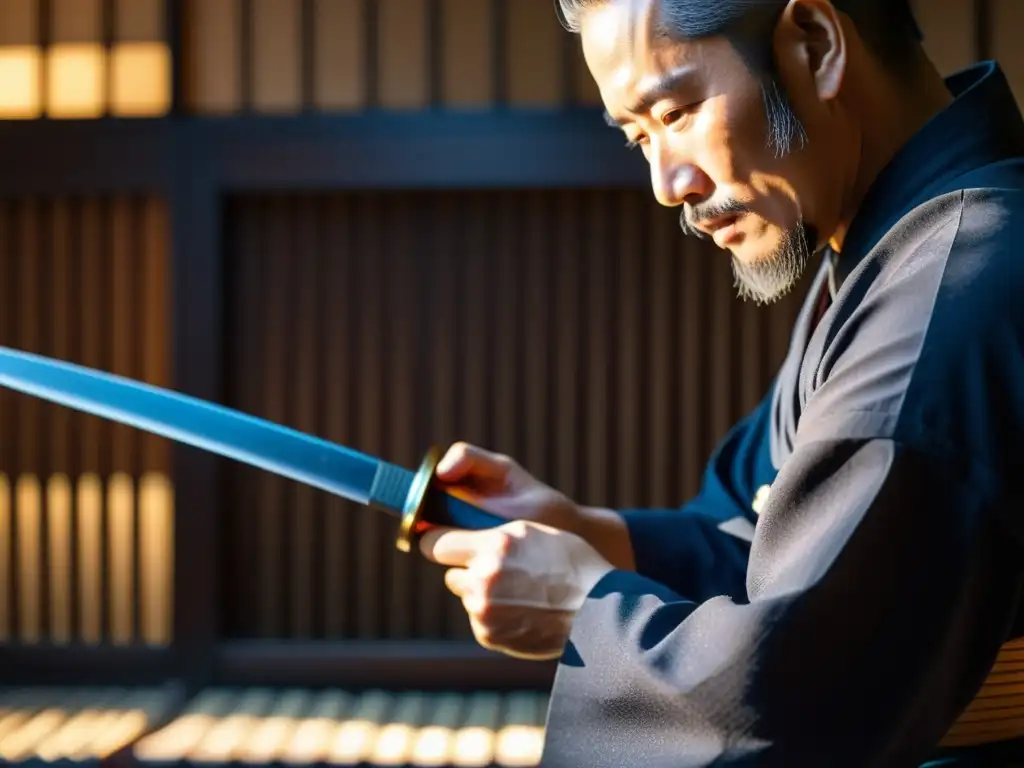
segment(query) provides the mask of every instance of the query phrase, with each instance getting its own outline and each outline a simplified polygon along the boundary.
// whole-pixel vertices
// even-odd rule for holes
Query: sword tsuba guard
[[[427,453],[415,475],[404,505],[396,542],[397,547],[401,552],[410,553],[415,538],[426,498],[438,464],[442,455],[440,449],[433,446]]]

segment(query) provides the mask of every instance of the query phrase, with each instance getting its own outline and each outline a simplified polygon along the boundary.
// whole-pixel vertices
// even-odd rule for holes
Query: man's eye
[[[627,136],[626,141],[626,148],[633,149],[639,146],[646,141],[646,137],[641,136],[634,138]]]
[[[662,118],[662,122],[666,127],[687,116],[697,110],[700,106],[702,102],[698,101],[688,105],[670,110],[665,113]]]

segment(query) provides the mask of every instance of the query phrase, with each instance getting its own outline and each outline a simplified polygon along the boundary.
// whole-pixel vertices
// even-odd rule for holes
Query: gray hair
[[[805,129],[795,113],[778,78],[771,45],[772,32],[789,0],[662,0],[658,22],[658,35],[686,39],[723,36],[730,40],[752,71],[759,74],[768,123],[767,145],[781,157],[803,146],[807,140]],[[833,4],[850,15],[868,45],[881,59],[897,68],[907,63],[913,55],[913,43],[921,41],[921,34],[907,0],[833,0]],[[610,0],[555,0],[557,15],[562,26],[572,33],[579,33],[585,12]]]

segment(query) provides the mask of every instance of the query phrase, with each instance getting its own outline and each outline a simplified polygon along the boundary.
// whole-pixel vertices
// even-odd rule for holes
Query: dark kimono
[[[828,253],[794,330],[789,353],[763,403],[728,434],[707,466],[701,493],[681,509],[626,511],[639,572],[614,571],[596,585],[576,619],[553,685],[543,766],[558,768],[745,766],[764,768],[909,768],[920,765],[1024,765],[1016,736],[1023,736],[1024,621],[1024,123],[1000,68],[985,62],[947,80],[957,100],[910,141],[876,180],[850,229],[841,254]]]

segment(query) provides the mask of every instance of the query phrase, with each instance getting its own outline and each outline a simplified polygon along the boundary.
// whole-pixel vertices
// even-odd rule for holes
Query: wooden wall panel
[[[477,107],[487,105],[491,99],[495,84],[497,62],[493,53],[496,21],[495,4],[481,0],[441,0],[440,21],[440,54],[442,62],[441,81],[441,100],[447,107]]]
[[[1024,30],[1024,3],[1019,0],[992,0],[992,28],[991,55],[1001,63],[1012,85],[1018,104],[1024,105],[1024,45],[1021,45],[1021,35]]]
[[[243,35],[241,0],[189,0],[184,4],[187,9],[183,48],[185,79],[185,98],[191,111],[203,114],[233,113],[242,108]]]
[[[976,0],[914,0],[913,5],[918,22],[925,36],[925,47],[941,73],[947,75],[968,66],[977,59],[975,47],[976,35]]]
[[[229,322],[226,331],[227,396],[231,405],[414,468],[429,445],[464,439],[515,455],[533,472],[587,504],[678,506],[695,492],[709,452],[733,422],[757,402],[782,359],[799,296],[767,310],[744,306],[735,298],[728,262],[706,245],[684,240],[673,213],[657,206],[645,191],[397,192],[234,197],[226,209]],[[256,470],[232,463],[224,523],[227,633],[243,637],[467,637],[468,629],[462,608],[443,590],[442,569],[394,550],[392,519]]]
[[[296,0],[186,0],[186,108],[199,113],[269,112],[311,110],[333,112],[375,108],[403,111],[443,107],[459,109],[486,109],[506,104],[527,109],[598,103],[596,89],[582,62],[578,39],[561,29],[550,0]]]
[[[300,0],[250,0],[250,27],[251,41],[247,50],[249,58],[248,66],[251,73],[251,105],[254,111],[271,113],[300,111],[302,104],[302,61],[303,49]]]
[[[375,0],[377,67],[377,104],[383,108],[400,110],[422,108],[431,103],[434,75],[431,62],[436,52],[432,43],[431,26],[434,20],[429,11],[428,0]]]
[[[368,96],[366,69],[367,51],[365,30],[366,10],[363,0],[316,0],[314,7],[315,23],[313,65],[314,94],[313,102],[317,111],[334,112],[358,108],[366,103]]]
[[[6,390],[0,392],[0,642],[37,643],[94,643],[167,645],[171,636],[173,516],[169,447],[161,439]],[[0,344],[67,359],[165,386],[169,384],[167,225],[163,204],[153,200],[119,198],[0,201]]]

